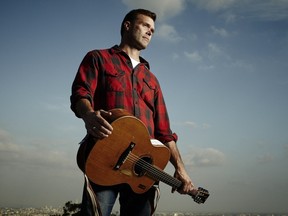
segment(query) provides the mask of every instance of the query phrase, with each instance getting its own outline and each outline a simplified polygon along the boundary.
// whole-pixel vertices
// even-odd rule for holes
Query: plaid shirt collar
[[[109,50],[111,50],[111,54],[115,54],[119,53],[124,54],[128,59],[129,57],[127,54],[127,53],[120,49],[121,48],[117,45],[115,45]],[[149,64],[145,59],[140,56],[140,63],[144,64],[146,68],[150,70],[150,66]]]

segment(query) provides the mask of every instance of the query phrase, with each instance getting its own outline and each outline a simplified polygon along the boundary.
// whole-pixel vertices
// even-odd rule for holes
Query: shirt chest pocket
[[[124,91],[126,87],[125,77],[124,75],[126,74],[122,71],[105,71],[104,75],[104,79],[106,90],[110,92],[112,91],[117,92],[122,92]]]
[[[146,103],[152,105],[154,104],[155,97],[157,88],[157,84],[153,82],[149,81],[148,80],[144,78],[143,81],[143,83],[141,92],[141,96],[142,98],[145,102]]]

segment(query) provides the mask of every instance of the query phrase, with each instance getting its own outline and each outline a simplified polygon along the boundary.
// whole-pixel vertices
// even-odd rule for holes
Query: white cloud
[[[243,69],[243,71],[247,71],[251,72],[255,70],[254,66],[251,64],[243,60],[239,59],[235,59],[230,56],[229,52],[226,51],[225,47],[222,46],[218,43],[208,42],[205,49],[198,51],[199,50],[189,52],[185,51],[183,56],[193,63],[198,63],[198,69],[202,71],[209,71],[214,70],[219,67],[223,67],[231,69],[232,68],[236,68]]]
[[[199,7],[199,8],[204,9],[210,11],[217,11],[229,8],[230,7],[234,4],[235,4],[236,0],[200,0],[202,1],[196,0],[188,0],[191,2]]]
[[[55,96],[45,101],[40,101],[40,106],[46,110],[50,111],[63,112],[71,112],[70,109],[70,103],[69,99],[58,96]]]
[[[226,20],[228,22],[234,21],[238,19],[244,19],[267,20],[273,20],[271,21],[279,20],[283,20],[288,19],[288,12],[287,14],[288,6],[288,0],[265,0],[267,1],[259,0],[253,0],[255,1],[247,0],[243,0],[239,1],[233,0],[187,0],[199,8],[212,12],[216,12],[223,16]]]
[[[188,166],[192,166],[196,167],[203,166],[220,166],[224,163],[225,159],[225,154],[220,151],[216,149],[212,148],[204,148],[202,149],[191,149],[190,153],[186,154],[188,155],[183,155],[183,159],[185,164]]]
[[[189,121],[188,121],[184,123],[186,124],[184,125],[186,125],[193,128],[197,128],[198,127],[197,123]]]
[[[202,61],[202,57],[199,53],[198,51],[196,51],[192,52],[188,53],[190,52],[184,52],[185,57],[191,61],[195,62],[199,62]]]
[[[228,31],[223,28],[218,28],[214,26],[211,26],[211,31],[212,29],[213,34],[218,35],[222,37],[228,37],[229,35]]]
[[[173,26],[165,24],[161,24],[156,31],[156,33],[155,35],[160,38],[170,42],[178,42],[182,40],[182,39],[178,34],[178,33]]]
[[[56,103],[54,104],[45,102],[42,104],[45,109],[49,111],[56,111],[63,112],[67,112],[67,110],[70,111],[70,107],[68,106],[71,106],[65,103],[61,103],[57,104]]]
[[[64,167],[69,168],[75,168],[74,162],[68,157],[67,153],[56,149],[57,148],[49,148],[52,144],[43,145],[44,141],[39,141],[38,140],[39,144],[22,145],[16,144],[12,141],[12,138],[9,133],[3,130],[0,130],[0,156],[1,166],[11,166],[15,168],[18,167],[35,167],[42,168],[40,167],[62,168]]]
[[[191,121],[185,121],[187,122],[175,123],[173,123],[177,125],[193,128],[204,129],[208,129],[212,126],[210,124],[206,123],[198,123]]]
[[[217,44],[213,43],[209,43],[208,46],[208,50],[209,48],[210,53],[219,54],[221,54],[223,51],[222,50]]]
[[[122,0],[123,4],[125,4],[129,9],[136,8],[145,8],[153,11],[157,13],[159,20],[164,20],[175,16],[182,12],[185,8],[186,2],[191,3],[197,7],[201,9],[206,10],[210,12],[217,12],[221,16],[225,18],[227,22],[231,22],[239,19],[243,19],[250,18],[248,19],[267,20],[283,20],[288,19],[288,0],[253,0],[255,1],[247,0],[243,0],[239,1],[235,0],[182,0],[144,0],[146,1],[138,0]]]
[[[123,3],[130,9],[138,8],[142,8],[150,10],[156,13],[157,15],[157,19],[162,20],[164,20],[168,18],[173,17],[177,15],[184,10],[185,0],[144,0],[146,1],[140,0],[122,0]]]
[[[254,2],[254,3],[249,5],[250,2],[246,0],[245,3],[247,4],[243,5],[243,10],[245,14],[247,14],[253,18],[263,20],[281,20],[288,19],[288,1],[286,0],[279,0],[259,1],[259,0]]]
[[[218,45],[215,43],[209,43],[208,46],[208,55],[207,55],[210,60],[216,59],[217,58],[221,58],[230,59],[229,55],[224,52],[223,48],[222,48]]]
[[[185,122],[185,126],[186,125],[190,127],[195,128],[207,129],[211,127],[211,125],[206,123],[198,124],[195,122],[194,122],[189,121]]]

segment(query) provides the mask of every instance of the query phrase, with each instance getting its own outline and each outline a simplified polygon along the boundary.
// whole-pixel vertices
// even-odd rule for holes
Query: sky
[[[105,1],[87,0],[82,1],[76,0],[0,0],[0,110],[0,207],[20,207],[63,206],[67,201],[80,202],[82,194],[83,176],[76,163],[76,154],[81,140],[86,134],[82,120],[77,118],[70,109],[71,86],[81,60],[88,51],[95,49],[109,48],[120,42],[120,27],[122,19],[129,10],[136,8],[147,8],[157,13],[156,32],[147,49],[142,52],[142,56],[150,63],[151,70],[158,78],[162,88],[169,113],[172,130],[179,135],[178,146],[187,170],[194,184],[208,189],[211,195],[205,204],[199,205],[193,202],[189,196],[169,192],[171,187],[160,184],[161,196],[158,206],[158,211],[225,212],[287,212],[288,190],[288,60],[288,0],[282,0],[124,0],[109,0]],[[165,171],[173,175],[173,167],[169,164]]]

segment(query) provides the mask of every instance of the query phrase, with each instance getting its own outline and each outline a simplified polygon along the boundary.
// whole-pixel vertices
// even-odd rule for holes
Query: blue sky
[[[205,205],[194,204],[189,197],[177,194],[171,194],[168,186],[161,184],[161,197],[158,209],[163,210],[206,212],[287,212],[288,180],[287,166],[288,162],[288,102],[287,98],[288,88],[288,0],[145,0],[109,0],[105,1],[87,0],[83,1],[71,0],[52,1],[38,0],[1,0],[0,5],[0,24],[1,28],[0,41],[0,99],[1,103],[0,122],[0,194],[0,206],[63,206],[67,200],[81,201],[83,178],[76,164],[75,157],[79,142],[85,134],[83,122],[75,117],[69,107],[70,87],[83,56],[90,50],[111,47],[120,42],[120,25],[123,17],[130,9],[143,7],[155,11],[158,15],[155,35],[147,50],[142,52],[142,56],[150,62],[151,69],[157,76],[161,84],[169,111],[172,129],[179,135],[178,145],[190,175],[196,185],[209,189],[211,196]],[[173,174],[172,166],[168,166],[166,171]]]

